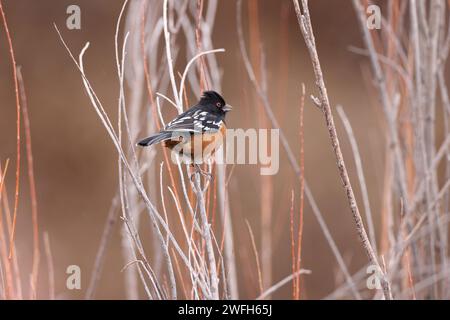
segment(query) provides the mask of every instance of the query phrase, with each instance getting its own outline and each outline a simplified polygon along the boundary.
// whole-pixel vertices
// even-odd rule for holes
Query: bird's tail
[[[148,146],[159,143],[160,142],[171,139],[172,136],[172,132],[163,131],[159,133],[154,135],[153,135],[138,142],[137,145],[142,146]]]

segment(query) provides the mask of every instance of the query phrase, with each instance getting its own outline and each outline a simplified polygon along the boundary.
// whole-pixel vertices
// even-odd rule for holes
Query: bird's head
[[[214,91],[205,91],[202,96],[199,102],[199,104],[209,107],[213,112],[226,113],[232,110],[231,106],[227,104],[221,95]]]

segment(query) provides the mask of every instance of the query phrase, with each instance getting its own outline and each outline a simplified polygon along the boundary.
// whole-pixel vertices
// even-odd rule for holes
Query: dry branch
[[[366,232],[358,207],[341,150],[331,109],[328,96],[318,55],[313,32],[307,0],[302,0],[302,4],[303,14],[298,1],[294,0],[295,9],[297,16],[299,25],[306,45],[309,52],[316,80],[316,84],[319,91],[319,95],[318,99],[313,99],[316,104],[320,107],[324,114],[325,119],[331,142],[335,155],[339,172],[346,194],[356,227],[364,248],[371,264],[376,266],[381,273],[383,270],[380,265]],[[392,299],[392,296],[389,283],[384,275],[380,279],[383,290],[385,299]]]
[[[246,70],[249,77],[261,101],[268,118],[271,122],[272,128],[279,130],[279,136],[283,147],[288,157],[289,162],[299,180],[302,181],[302,173],[290,145],[273,112],[271,105],[267,96],[261,88],[255,76],[255,73],[249,59],[245,46],[242,23],[242,0],[239,0],[237,6],[237,28],[240,48]],[[332,236],[309,186],[305,178],[304,180],[304,191],[307,199],[317,220],[332,251],[345,277],[347,282],[352,290],[353,295],[358,299],[360,299],[360,295],[356,289],[347,267],[339,250]]]
[[[29,298],[36,299],[37,282],[39,269],[40,255],[39,235],[38,218],[37,196],[36,191],[32,146],[30,122],[24,82],[20,65],[17,69],[18,80],[20,92],[21,104],[23,115],[25,134],[26,146],[27,164],[29,185],[30,191],[33,232],[33,258],[30,289],[31,293]]]
[[[11,62],[12,63],[14,84],[15,90],[16,114],[17,119],[16,126],[16,169],[16,177],[15,198],[13,215],[12,230],[10,235],[9,248],[9,259],[12,258],[14,243],[15,230],[16,226],[18,203],[19,199],[20,165],[20,143],[21,139],[20,130],[20,116],[21,110],[20,103],[19,88],[17,72],[17,67],[16,63],[14,50],[10,33],[5,13],[3,9],[3,5],[1,0],[0,1],[0,11],[2,16],[3,24],[5,31],[8,44]]]

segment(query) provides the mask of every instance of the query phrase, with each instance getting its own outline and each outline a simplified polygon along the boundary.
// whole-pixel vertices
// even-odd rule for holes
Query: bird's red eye
[[[219,109],[221,107],[221,103],[219,102],[217,102],[216,105]]]

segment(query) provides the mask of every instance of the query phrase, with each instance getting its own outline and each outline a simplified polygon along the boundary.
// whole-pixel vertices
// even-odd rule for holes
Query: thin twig
[[[263,292],[263,287],[261,269],[259,260],[259,256],[255,240],[253,232],[249,223],[247,219],[245,221],[251,240],[251,242],[253,250],[255,257],[256,264],[257,268],[258,278],[258,282],[260,294],[264,293]]]
[[[30,123],[27,101],[25,90],[24,82],[22,74],[20,65],[17,69],[18,80],[20,92],[21,104],[23,115],[26,145],[27,162],[29,185],[30,189],[31,207],[33,231],[33,258],[31,280],[32,294],[31,299],[36,299],[36,293],[40,256],[38,217],[37,197],[34,173],[34,168],[32,146]]]
[[[8,43],[11,62],[12,63],[14,84],[15,90],[16,114],[17,119],[16,126],[16,158],[17,156],[16,165],[16,177],[15,198],[13,215],[12,230],[10,235],[9,248],[9,259],[13,258],[12,257],[13,251],[13,245],[15,233],[16,225],[19,194],[20,170],[20,143],[21,139],[20,130],[20,117],[21,109],[20,105],[19,88],[18,80],[17,75],[17,67],[16,63],[14,50],[10,33],[8,25],[4,11],[2,1],[0,0],[0,10],[2,17]]]
[[[370,239],[376,255],[377,252],[377,244],[375,234],[375,230],[369,201],[369,197],[367,189],[367,186],[364,175],[361,158],[355,136],[352,127],[348,118],[342,106],[338,105],[337,110],[346,131],[352,150],[357,171],[358,178],[360,183],[360,187],[362,195],[365,212],[368,226],[369,230]]]
[[[294,190],[291,190],[291,195],[290,216],[290,231],[291,249],[291,253],[292,273],[293,275],[296,271],[295,247],[294,232]],[[292,297],[295,301],[296,296],[297,288],[296,290],[297,283],[296,279],[295,279],[292,284]]]
[[[48,271],[49,295],[49,300],[54,300],[55,298],[55,282],[54,269],[54,265],[52,253],[51,249],[50,244],[49,236],[47,232],[44,232],[43,236],[44,238],[44,246],[45,250],[47,267]]]
[[[1,202],[0,204],[0,249],[1,261],[3,262],[5,274],[4,281],[5,279],[6,286],[4,294],[5,298],[9,299],[13,299],[15,295],[14,288],[13,276],[13,272],[10,259],[8,257],[8,253],[6,235],[4,234],[3,217],[1,207]],[[0,200],[4,200],[2,198],[4,192],[5,179],[9,164],[9,159],[7,159],[5,165],[3,172],[2,173],[1,162],[0,165]]]
[[[104,263],[106,256],[106,252],[111,239],[112,238],[114,226],[115,226],[119,216],[118,204],[118,194],[116,194],[112,201],[107,217],[100,242],[97,252],[92,272],[87,291],[86,292],[85,299],[90,300],[94,298],[95,292],[99,282],[101,275]]]
[[[242,23],[242,0],[239,0],[237,6],[237,26],[239,43],[245,67],[248,75],[256,91],[262,102],[264,109],[271,123],[273,128],[279,130],[279,136],[283,147],[288,157],[289,162],[297,177],[300,180],[302,176],[301,169],[296,159],[287,139],[276,118],[271,107],[268,97],[264,93],[256,80],[255,74],[249,59],[245,46]],[[304,181],[305,194],[315,216],[334,255],[348,283],[352,289],[352,292],[356,298],[360,299],[360,295],[356,289],[347,267],[331,234],[309,186],[306,179]]]
[[[298,0],[294,0],[295,9],[302,34],[309,52],[319,92],[319,96],[320,106],[324,114],[325,119],[331,142],[335,155],[339,172],[350,208],[352,212],[356,227],[364,248],[371,264],[376,266],[381,273],[382,270],[368,237],[361,217],[353,190],[341,150],[337,134],[326,88],[318,55],[313,32],[307,0],[302,0],[302,5],[303,13],[302,13]],[[380,280],[384,293],[385,299],[392,299],[390,284],[384,276]]]
[[[279,289],[292,280],[298,276],[304,274],[311,274],[311,271],[306,269],[302,269],[297,272],[286,277],[266,290],[266,291],[256,298],[256,300],[261,300],[277,291]]]
[[[300,104],[300,128],[299,132],[300,140],[300,166],[301,170],[300,189],[300,202],[299,223],[297,245],[297,254],[296,269],[298,272],[301,268],[302,242],[303,237],[304,209],[304,202],[305,176],[304,169],[305,171],[304,158],[304,117],[305,95],[305,86],[302,82],[302,92]],[[295,299],[300,299],[301,291],[300,281],[301,279],[300,274],[295,278],[296,286]]]
[[[164,0],[163,8],[164,34],[166,53],[167,60],[169,68],[169,72],[173,93],[175,99],[175,103],[180,114],[182,111],[182,101],[179,100],[180,98],[177,91],[175,78],[173,64],[171,49],[170,33],[168,30],[167,16],[168,14],[168,0]]]
[[[208,259],[210,276],[211,296],[212,299],[217,300],[219,299],[218,285],[219,279],[217,275],[217,271],[214,250],[212,243],[211,230],[211,226],[208,221],[205,208],[205,203],[204,194],[201,187],[200,182],[200,173],[195,173],[194,183],[192,183],[194,191],[197,197],[198,205],[199,210],[200,208],[200,216],[202,228],[202,235],[205,241],[206,248]]]

